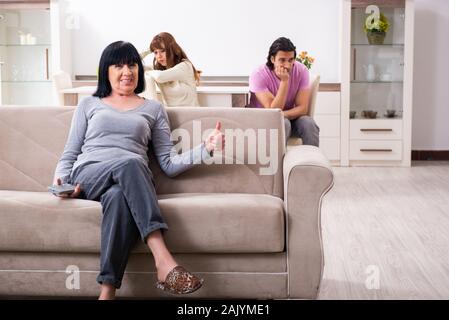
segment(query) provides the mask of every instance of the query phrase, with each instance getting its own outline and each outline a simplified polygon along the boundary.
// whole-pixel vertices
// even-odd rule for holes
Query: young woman
[[[151,42],[149,49],[141,54],[142,59],[146,57],[149,53],[154,53],[153,65],[146,68],[147,90],[152,97],[155,97],[155,84],[159,87],[164,105],[169,106],[199,106],[196,89],[199,79],[199,73],[188,59],[184,51],[177,43],[174,38],[170,33],[162,32],[154,37]]]
[[[118,41],[105,48],[100,59],[98,88],[94,95],[81,101],[75,111],[67,143],[55,171],[54,184],[70,183],[77,186],[71,195],[60,197],[82,198],[101,202],[103,213],[101,237],[100,272],[96,280],[101,284],[100,299],[111,299],[115,297],[115,290],[120,287],[129,255],[136,242],[139,238],[146,243],[152,252],[157,270],[158,287],[173,293],[190,293],[200,288],[203,281],[178,265],[166,246],[161,231],[168,228],[160,211],[150,169],[149,170],[147,153],[150,143],[161,168],[168,176],[174,176],[192,167],[202,159],[206,159],[224,141],[218,123],[215,131],[201,144],[181,154],[171,154],[173,147],[170,137],[170,127],[164,107],[158,102],[139,97],[145,86],[142,61],[135,47],[130,43]]]

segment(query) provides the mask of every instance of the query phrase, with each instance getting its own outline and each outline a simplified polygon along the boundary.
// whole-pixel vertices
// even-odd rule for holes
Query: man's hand
[[[77,184],[73,193],[69,194],[63,194],[59,195],[59,197],[64,198],[77,198],[78,196],[81,192],[82,191],[81,186],[80,184]],[[55,185],[62,185],[62,182],[60,178],[56,178],[53,183]]]
[[[289,70],[286,68],[281,66],[277,66],[275,69],[275,73],[279,78],[282,81],[288,82],[289,80],[290,75],[289,74]]]

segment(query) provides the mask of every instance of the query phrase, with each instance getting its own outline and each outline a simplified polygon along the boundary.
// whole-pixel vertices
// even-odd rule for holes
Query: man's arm
[[[264,108],[278,108],[282,110],[285,108],[286,100],[287,99],[289,84],[288,86],[289,78],[289,74],[287,70],[282,68],[277,68],[275,71],[280,79],[280,85],[275,97],[271,92],[259,92],[255,93],[257,100],[262,104]]]
[[[310,89],[305,89],[303,90],[299,90],[295,98],[295,107],[289,110],[283,112],[285,118],[292,120],[307,114],[308,112],[308,107],[310,95]]]

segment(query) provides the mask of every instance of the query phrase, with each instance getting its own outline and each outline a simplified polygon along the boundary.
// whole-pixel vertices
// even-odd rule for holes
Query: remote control
[[[48,187],[48,190],[52,193],[57,196],[65,194],[70,194],[74,192],[75,188],[75,186],[68,184],[64,184],[60,185],[53,185]]]

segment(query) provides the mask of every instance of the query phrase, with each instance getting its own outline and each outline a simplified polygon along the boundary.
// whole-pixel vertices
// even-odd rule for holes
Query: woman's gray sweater
[[[67,182],[72,170],[90,163],[120,158],[137,158],[147,164],[149,160],[147,155],[149,143],[152,143],[154,154],[158,161],[161,168],[167,176],[173,177],[199,163],[210,156],[203,144],[181,154],[177,154],[170,138],[171,134],[168,117],[164,108],[159,102],[145,99],[143,104],[129,111],[121,111],[104,103],[99,97],[88,97],[81,101],[75,111],[72,121],[68,139],[55,171],[55,177],[61,178],[63,182]]]

